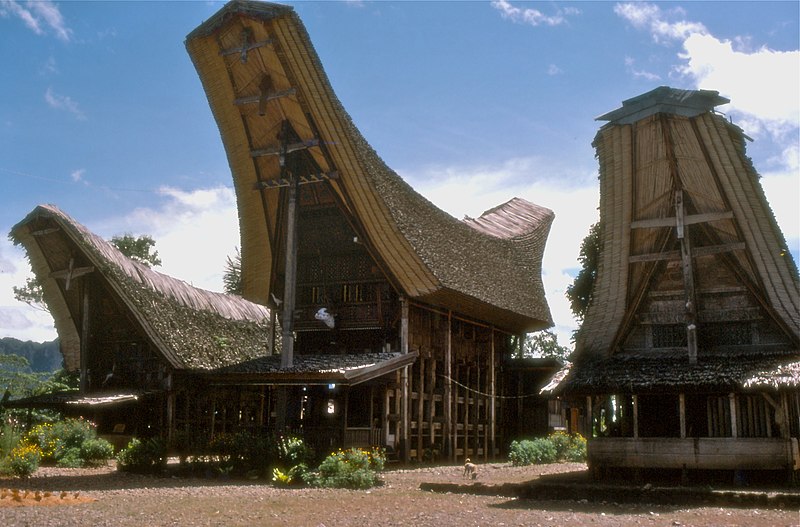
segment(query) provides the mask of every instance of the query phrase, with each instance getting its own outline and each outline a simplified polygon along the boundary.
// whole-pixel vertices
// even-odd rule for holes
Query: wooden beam
[[[252,42],[253,36],[252,30],[249,28],[244,28],[241,33],[241,45],[235,48],[231,48],[219,51],[219,56],[226,56],[235,54],[239,54],[241,63],[244,64],[248,61],[248,52],[255,49],[268,45],[274,41],[270,38],[257,42]]]
[[[269,93],[265,96],[264,94],[244,97],[234,99],[234,104],[238,106],[253,104],[259,104],[263,101],[267,102],[273,100],[291,96],[296,94],[296,88],[289,88],[285,90],[276,91]]]
[[[734,217],[732,211],[727,211],[723,212],[715,212],[690,215],[686,215],[683,221],[684,225],[689,225],[731,219]],[[655,218],[632,221],[630,227],[631,229],[669,227],[675,227],[677,223],[676,217],[665,217],[663,218]]]
[[[80,357],[79,361],[80,367],[80,372],[79,387],[81,393],[86,393],[89,387],[88,364],[88,360],[90,327],[90,303],[89,284],[84,281],[82,289],[81,329],[80,344]]]
[[[33,237],[42,236],[60,231],[60,227],[50,227],[52,228],[48,228],[32,231],[30,233]]]
[[[736,397],[735,393],[729,393],[729,409],[730,415],[731,433],[731,437],[735,438],[738,437],[737,410],[737,406]]]
[[[685,439],[686,437],[686,413],[685,394],[680,392],[679,397],[679,411],[680,433],[680,438]]]
[[[444,389],[444,412],[443,435],[444,448],[452,461],[455,461],[455,446],[452,441],[452,431],[454,427],[452,425],[453,416],[452,405],[452,312],[448,311],[444,367],[445,382]]]
[[[693,248],[692,255],[695,259],[697,257],[744,250],[746,247],[744,242],[736,242],[732,243],[711,246],[697,247]],[[630,263],[655,261],[666,260],[678,260],[682,258],[680,250],[666,251],[658,253],[652,253],[630,256],[628,259]]]
[[[639,437],[638,424],[638,413],[639,409],[638,400],[638,395],[632,395],[633,419],[633,435],[634,439]]]
[[[285,145],[277,145],[264,148],[251,150],[250,157],[259,157],[288,154],[296,151],[305,150],[319,145],[319,140],[315,138]]]
[[[282,178],[276,178],[278,179],[263,180],[254,184],[253,188],[256,190],[261,190],[288,187],[294,183],[294,179]],[[339,178],[337,171],[325,173],[303,175],[298,177],[299,184],[302,185],[313,183],[317,183],[328,180],[334,180]]]

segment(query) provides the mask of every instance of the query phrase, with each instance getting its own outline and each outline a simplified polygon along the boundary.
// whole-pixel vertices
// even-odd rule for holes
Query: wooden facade
[[[745,154],[743,131],[713,112],[714,107],[727,101],[716,92],[678,90],[662,87],[624,102],[622,107],[599,118],[608,121],[595,138],[601,174],[600,260],[592,298],[576,342],[575,363],[555,390],[570,397],[586,416],[584,428],[589,437],[589,463],[600,472],[616,467],[689,470],[782,469],[790,472],[799,469],[800,410],[796,372],[800,351],[800,282],[795,265],[764,196],[757,174]]]

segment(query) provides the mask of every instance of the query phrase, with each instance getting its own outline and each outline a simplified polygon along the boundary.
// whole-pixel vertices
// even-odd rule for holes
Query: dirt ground
[[[407,469],[391,469],[385,472],[383,485],[367,491],[300,488],[282,489],[260,482],[230,480],[143,476],[120,473],[110,466],[97,469],[67,469],[43,468],[26,481],[0,478],[0,489],[7,489],[0,501],[0,526],[232,526],[277,525],[323,527],[354,526],[540,526],[580,525],[603,526],[800,526],[800,514],[798,510],[654,505],[607,502],[595,503],[584,500],[541,501],[461,493],[442,493],[419,490],[422,483],[465,483],[462,466],[443,466]],[[505,464],[480,464],[477,484],[494,485],[527,481],[558,473],[585,471],[585,465],[575,463],[516,467]]]

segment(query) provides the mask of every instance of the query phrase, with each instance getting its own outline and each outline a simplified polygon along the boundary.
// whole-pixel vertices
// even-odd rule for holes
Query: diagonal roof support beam
[[[251,150],[250,157],[260,157],[276,155],[283,155],[302,150],[306,150],[310,148],[318,146],[320,142],[317,138],[311,139],[294,143],[283,146],[284,145],[273,146],[261,149]]]

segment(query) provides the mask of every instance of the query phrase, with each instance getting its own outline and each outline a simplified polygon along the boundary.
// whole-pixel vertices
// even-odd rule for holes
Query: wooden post
[[[491,457],[493,458],[495,454],[496,442],[496,384],[495,361],[495,331],[493,327],[491,330],[491,345],[490,362],[490,387],[489,391],[491,397],[489,410],[490,430],[490,436],[489,445],[491,449]]]
[[[410,366],[405,366],[402,370],[401,385],[402,395],[401,411],[403,450],[402,457],[405,462],[409,461],[410,453],[410,418],[409,414],[410,406],[410,398],[409,375]],[[405,297],[401,297],[401,317],[400,348],[402,354],[407,354],[409,349],[408,338],[409,334],[408,321],[408,301]]]
[[[448,310],[445,353],[444,366],[444,373],[445,377],[443,410],[444,410],[443,436],[444,448],[447,455],[454,461],[455,459],[455,446],[452,441],[452,432],[453,428],[452,423],[453,418],[452,399],[452,312]]]
[[[85,278],[82,282],[82,301],[81,324],[80,355],[80,374],[79,387],[81,393],[85,393],[89,387],[89,378],[88,365],[90,318],[90,307],[89,284]]]
[[[469,389],[465,387],[464,392],[464,457],[467,458],[471,456],[469,452],[471,435],[470,432],[470,423],[471,425],[470,415],[472,407],[470,402],[471,400],[470,396],[471,394]],[[472,368],[468,365],[466,367],[466,379],[465,386],[470,387],[471,385],[471,372]]]
[[[685,439],[686,437],[686,425],[685,402],[685,394],[680,392],[679,397],[679,411],[680,433],[680,438]]]
[[[697,364],[696,305],[691,244],[688,234],[688,226],[684,224],[685,214],[683,203],[683,192],[680,188],[675,194],[675,207],[677,236],[680,242],[683,276],[685,291],[685,305],[688,355],[690,364]]]
[[[282,346],[281,367],[285,369],[293,367],[294,331],[294,317],[296,293],[297,240],[297,224],[298,208],[297,204],[299,191],[299,178],[294,176],[292,184],[288,186],[287,226],[285,256],[285,274],[282,325]],[[285,423],[278,423],[282,428]]]
[[[424,413],[425,378],[425,364],[426,360],[421,355],[417,360],[419,367],[417,398],[417,418],[416,422],[417,432],[417,459],[422,461],[423,455],[423,443],[424,435],[423,431]]]
[[[729,393],[729,407],[730,415],[731,433],[731,437],[736,438],[738,437],[737,414],[737,406],[736,397],[735,393]]]
[[[593,415],[592,400],[592,396],[586,396],[587,417],[586,415],[587,421],[587,433],[586,437],[591,439],[594,435],[593,425]]]
[[[633,417],[633,436],[635,439],[639,437],[638,424],[638,395],[632,395]]]

